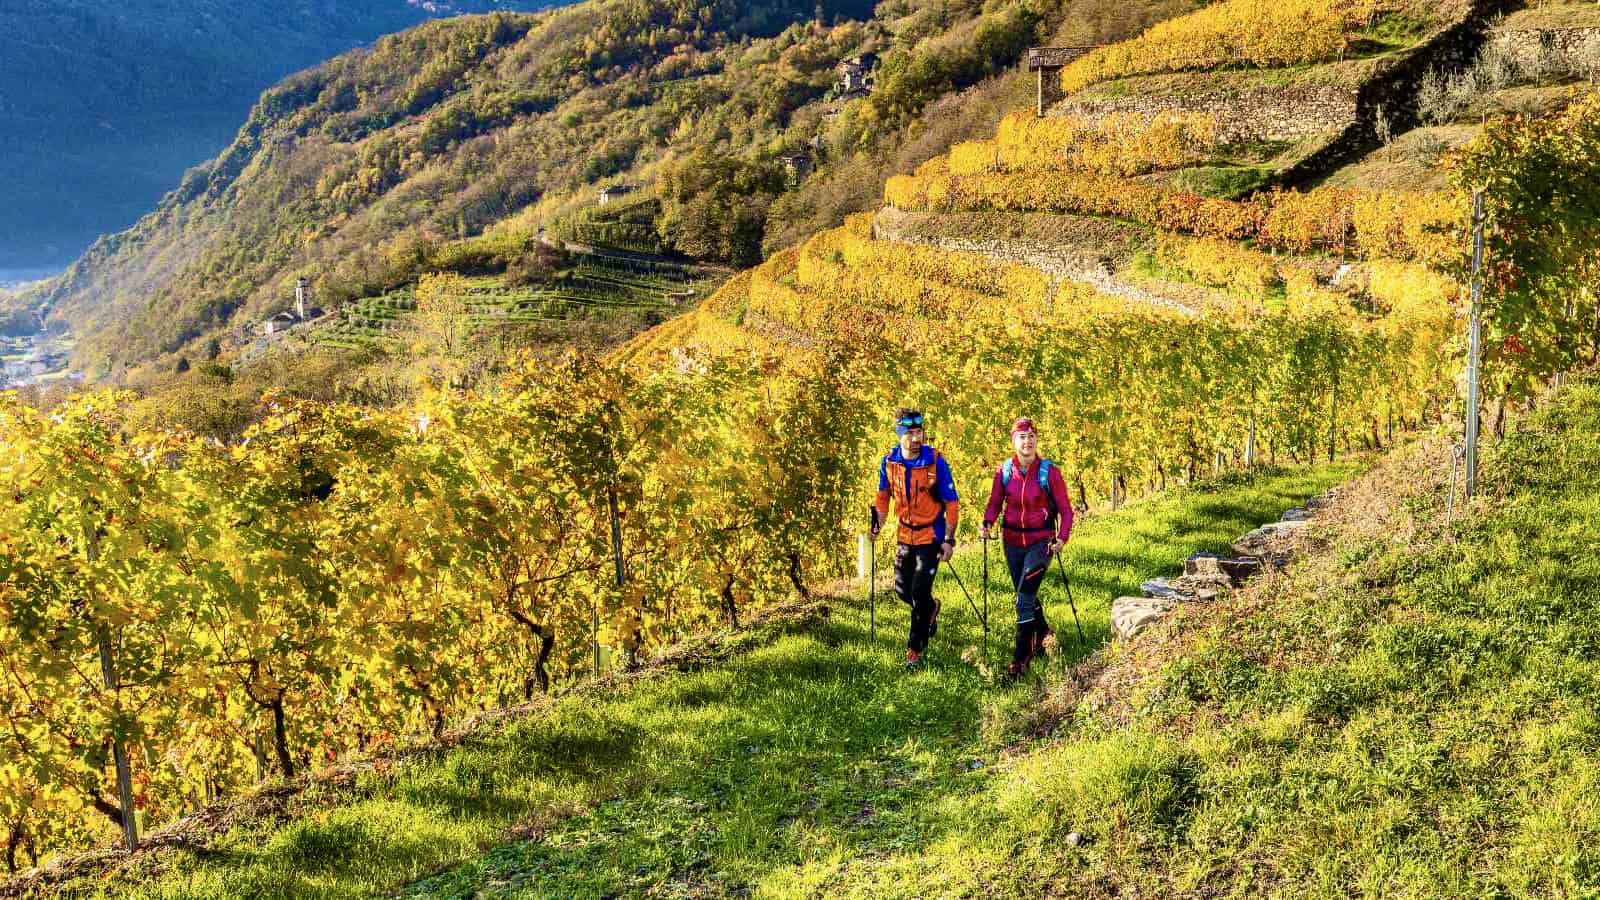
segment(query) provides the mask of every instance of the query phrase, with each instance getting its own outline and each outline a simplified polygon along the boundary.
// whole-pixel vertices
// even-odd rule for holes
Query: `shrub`
[[[1094,173],[1129,176],[1189,165],[1204,160],[1217,144],[1217,122],[1213,115],[1169,110],[1153,115],[1128,112],[1113,113],[1097,121],[1067,116],[1038,117],[1025,110],[1008,115],[997,131],[999,162],[993,167],[1010,171],[1033,171],[1072,168]],[[957,171],[952,150],[952,173],[973,175],[985,170]]]

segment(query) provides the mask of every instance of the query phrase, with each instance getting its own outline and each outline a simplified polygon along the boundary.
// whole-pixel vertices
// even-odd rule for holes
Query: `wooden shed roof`
[[[1039,47],[1029,48],[1027,52],[1027,62],[1029,71],[1064,67],[1094,49],[1091,45],[1082,47]]]

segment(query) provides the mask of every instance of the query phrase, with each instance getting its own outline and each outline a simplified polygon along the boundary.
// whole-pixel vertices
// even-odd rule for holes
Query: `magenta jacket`
[[[1013,475],[1008,484],[1003,484],[1003,466],[997,467],[983,521],[986,527],[991,526],[998,520],[1004,506],[1003,539],[1006,545],[1023,547],[1054,537],[1064,542],[1068,540],[1073,522],[1073,510],[1060,468],[1052,464],[1048,473],[1050,495],[1059,514],[1055,529],[1051,529],[1052,507],[1039,483],[1039,458],[1024,474],[1019,461],[1012,457]]]

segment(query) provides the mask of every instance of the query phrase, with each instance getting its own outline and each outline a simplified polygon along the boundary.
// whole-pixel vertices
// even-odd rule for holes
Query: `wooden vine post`
[[[111,739],[117,782],[125,848],[130,854],[138,849],[138,837],[135,805],[131,783],[131,773],[125,744],[120,736],[113,734]],[[104,690],[114,695],[118,688],[118,681],[110,637],[103,625],[98,628],[97,639]],[[90,534],[87,544],[87,558],[91,567],[98,561],[98,535]]]

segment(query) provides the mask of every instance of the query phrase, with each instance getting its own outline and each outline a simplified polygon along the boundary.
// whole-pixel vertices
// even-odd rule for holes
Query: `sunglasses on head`
[[[897,423],[897,427],[908,428],[919,428],[923,427],[923,418],[920,414],[916,416],[909,416],[899,419]]]

